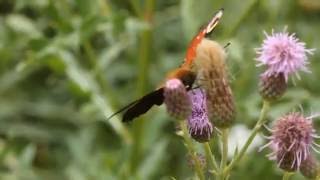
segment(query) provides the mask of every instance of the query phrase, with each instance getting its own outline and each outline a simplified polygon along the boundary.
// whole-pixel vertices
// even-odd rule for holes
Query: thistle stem
[[[220,174],[221,180],[225,179],[225,176],[226,178],[228,172],[224,172],[224,170],[227,164],[228,147],[228,137],[229,129],[223,129],[222,132],[222,151],[221,149],[222,155],[220,167]]]
[[[227,174],[241,159],[247,150],[249,146],[253,141],[255,137],[265,122],[266,121],[266,117],[267,113],[269,110],[270,106],[270,102],[265,100],[263,103],[263,107],[262,107],[259,119],[256,124],[250,135],[245,144],[240,151],[239,154],[236,155],[227,168],[225,168],[224,173],[225,174]]]
[[[181,121],[180,124],[180,126],[183,132],[183,137],[186,144],[188,150],[194,163],[195,163],[195,170],[197,175],[200,180],[204,180],[205,178],[201,168],[200,165],[199,159],[197,158],[195,149],[191,140],[189,136],[188,135],[188,131],[187,126],[185,121]]]
[[[290,178],[294,173],[289,172],[285,171],[283,175],[282,180],[289,180]]]
[[[206,158],[210,165],[213,169],[216,173],[218,169],[218,166],[216,162],[216,160],[213,153],[212,153],[210,145],[207,141],[206,143],[202,144],[204,145],[205,152],[206,154]]]

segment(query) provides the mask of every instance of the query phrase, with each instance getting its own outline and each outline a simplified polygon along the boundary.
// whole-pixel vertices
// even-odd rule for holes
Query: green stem
[[[290,178],[294,173],[285,171],[283,175],[283,176],[282,180],[289,180]]]
[[[259,119],[251,133],[245,144],[240,151],[239,154],[237,154],[227,168],[225,168],[224,173],[225,174],[227,174],[241,159],[247,150],[249,146],[252,142],[259,131],[265,122],[266,120],[266,116],[268,111],[270,107],[270,103],[269,101],[265,101],[264,100],[263,105],[260,115]]]
[[[204,145],[205,152],[206,154],[206,158],[210,165],[213,169],[216,173],[218,169],[218,166],[216,162],[216,160],[213,153],[212,153],[210,145],[207,141],[206,143],[202,144]]]
[[[197,158],[195,149],[191,140],[188,135],[189,134],[188,131],[187,126],[185,122],[186,121],[181,121],[180,124],[181,128],[183,132],[183,137],[186,144],[188,150],[194,163],[195,163],[195,167],[196,173],[198,177],[200,180],[204,180],[205,178],[200,165],[199,159]]]
[[[229,129],[223,129],[222,132],[222,155],[220,167],[220,179],[225,179],[225,176],[226,178],[228,172],[225,173],[224,170],[227,164],[228,147],[228,135]]]
[[[139,6],[141,6],[138,0],[131,0],[129,1],[131,5],[133,10],[137,16],[141,17],[142,15],[141,11],[141,7]]]

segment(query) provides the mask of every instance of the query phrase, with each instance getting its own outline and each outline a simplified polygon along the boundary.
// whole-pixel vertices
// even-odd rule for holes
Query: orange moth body
[[[222,9],[218,11],[209,22],[206,27],[199,32],[192,40],[188,47],[182,67],[185,67],[190,68],[190,67],[193,63],[197,55],[197,50],[199,45],[206,36],[211,33],[218,23],[223,14],[223,9]]]
[[[185,56],[184,62],[182,66],[183,67],[187,68],[191,66],[197,54],[197,48],[198,46],[204,38],[205,36],[205,32],[203,29],[197,36],[193,38],[189,46]]]

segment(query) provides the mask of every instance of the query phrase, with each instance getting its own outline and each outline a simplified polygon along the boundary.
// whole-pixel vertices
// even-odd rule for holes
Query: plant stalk
[[[220,179],[223,180],[224,180],[228,173],[229,172],[225,172],[224,169],[225,169],[227,164],[228,148],[228,137],[229,129],[222,129],[222,151],[221,149],[222,155],[220,167]]]
[[[294,173],[285,171],[283,175],[282,180],[289,180],[290,178]]]
[[[186,123],[185,121],[180,121],[180,125],[183,132],[183,137],[186,144],[186,146],[192,159],[195,164],[195,170],[197,175],[200,180],[204,180],[205,178],[201,168],[199,160],[196,155],[196,152],[191,139],[190,139]]]
[[[215,172],[217,172],[219,167],[218,166],[216,162],[216,160],[213,153],[212,153],[210,145],[208,142],[207,142],[203,143],[203,145],[205,150],[206,156],[206,158],[210,165],[210,167],[212,167]]]
[[[240,151],[239,154],[237,154],[227,168],[225,168],[224,173],[225,174],[229,173],[230,170],[240,161],[247,150],[249,146],[253,141],[255,137],[263,125],[266,121],[266,117],[267,113],[269,110],[270,106],[270,102],[265,100],[263,103],[263,106],[260,115],[259,119],[256,124],[253,130],[250,135],[245,144]]]

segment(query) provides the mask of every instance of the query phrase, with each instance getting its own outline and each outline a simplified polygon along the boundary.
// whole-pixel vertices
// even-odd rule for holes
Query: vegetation
[[[256,56],[254,48],[260,47],[264,37],[263,30],[270,34],[273,29],[281,32],[286,25],[289,32],[295,32],[300,39],[306,42],[307,48],[320,48],[320,5],[318,0],[284,0],[280,1],[258,0],[235,1],[231,0],[168,0],[164,1],[144,0],[0,0],[0,179],[17,180],[67,179],[73,180],[104,179],[187,179],[194,176],[194,172],[188,164],[188,154],[182,140],[175,132],[175,121],[169,117],[163,106],[155,108],[130,124],[123,124],[119,115],[107,121],[108,116],[129,102],[156,88],[163,80],[167,72],[181,64],[189,42],[201,26],[208,21],[215,11],[221,7],[225,8],[224,16],[211,38],[222,44],[232,43],[227,49],[228,55],[228,64],[232,88],[235,98],[237,113],[235,128],[252,129],[258,119],[262,103],[258,90],[259,75],[263,70],[256,67]],[[320,53],[316,51],[310,59],[312,74],[301,73],[301,81],[289,81],[289,87],[283,98],[272,105],[267,117],[271,122],[280,116],[302,106],[307,116],[312,112],[320,112]],[[282,177],[283,172],[277,168],[275,163],[267,159],[268,149],[258,152],[259,147],[267,141],[262,138],[260,144],[251,149],[234,168],[229,179],[278,179]],[[217,134],[210,142],[214,154],[220,159]],[[193,142],[197,151],[204,153],[205,149],[198,143]],[[241,140],[241,136],[234,134],[231,129],[231,141]],[[290,179],[304,179],[298,172]],[[319,122],[315,119],[315,129],[320,132]]]

